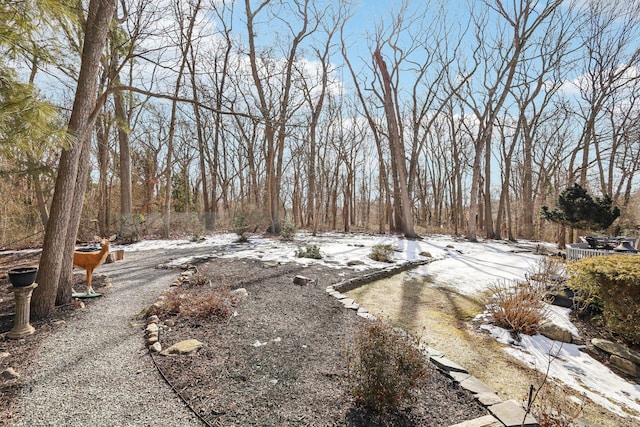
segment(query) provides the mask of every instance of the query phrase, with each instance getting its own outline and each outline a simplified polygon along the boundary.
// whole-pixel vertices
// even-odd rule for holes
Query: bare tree
[[[578,113],[582,122],[582,130],[571,161],[571,171],[575,171],[576,155],[581,154],[581,162],[579,168],[579,182],[584,188],[587,184],[588,171],[593,158],[591,149],[596,150],[596,161],[599,148],[600,140],[603,136],[599,134],[600,123],[607,105],[629,86],[635,84],[640,78],[637,68],[640,61],[640,49],[635,42],[640,34],[640,4],[636,2],[610,2],[588,1],[585,18],[581,28],[581,41],[585,51],[583,57],[585,58],[584,73],[579,79],[578,84],[582,101]],[[608,187],[605,182],[601,190],[607,193]]]
[[[528,60],[527,51],[535,36],[540,32],[544,32],[544,26],[549,25],[554,14],[560,6],[561,0],[550,1],[542,7],[534,0],[526,0],[512,3],[512,9],[507,9],[500,0],[488,1],[484,2],[490,11],[503,22],[498,24],[494,45],[490,45],[485,36],[487,26],[486,15],[476,15],[476,39],[481,48],[474,53],[475,62],[481,64],[483,78],[482,85],[483,93],[478,95],[485,97],[482,101],[473,97],[461,98],[472,110],[476,116],[477,126],[474,139],[475,149],[466,237],[470,240],[477,240],[476,226],[481,179],[484,180],[483,216],[485,233],[488,238],[495,238],[491,198],[491,146],[494,125],[509,95],[515,79],[518,68],[522,62]],[[484,160],[484,177],[480,170]]]
[[[249,59],[251,67],[251,74],[257,95],[258,106],[264,126],[264,137],[266,149],[266,178],[267,182],[266,205],[270,220],[269,231],[274,234],[279,234],[281,226],[280,221],[280,196],[283,167],[283,160],[288,120],[292,111],[297,107],[292,104],[292,83],[294,75],[294,65],[303,41],[317,30],[319,23],[312,15],[313,11],[311,0],[298,0],[292,3],[288,10],[292,15],[275,16],[271,18],[285,23],[291,39],[280,80],[281,84],[278,90],[278,100],[273,104],[267,95],[277,89],[271,86],[275,82],[261,72],[256,44],[256,33],[255,24],[256,18],[272,1],[266,0],[253,10],[249,0],[245,0],[249,49]],[[284,21],[292,17],[296,18],[298,22]],[[294,24],[299,24],[299,28],[295,29]]]

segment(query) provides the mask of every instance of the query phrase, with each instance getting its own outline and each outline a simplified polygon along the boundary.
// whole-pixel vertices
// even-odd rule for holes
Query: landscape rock
[[[302,286],[306,285],[312,282],[313,282],[313,280],[307,277],[299,275],[298,275],[294,277],[293,282],[294,284]]]
[[[460,386],[469,391],[475,394],[484,393],[494,393],[496,392],[483,382],[474,376],[470,376],[470,377],[461,382],[460,381]]]
[[[640,354],[632,350],[621,344],[620,344],[604,339],[595,338],[590,341],[597,348],[606,352],[631,361],[635,363],[640,365]]]
[[[147,346],[150,346],[158,342],[158,337],[156,336],[151,337],[147,338],[146,343]]]
[[[146,334],[157,333],[158,333],[159,329],[159,327],[158,325],[154,323],[151,323],[146,327],[145,332]]]
[[[152,324],[150,323],[158,324],[160,321],[159,317],[157,315],[153,315],[148,318],[147,319],[147,324]]]
[[[489,407],[489,411],[507,427],[537,427],[540,426],[533,416],[525,413],[524,409],[513,400],[509,400]]]
[[[376,318],[374,315],[368,312],[362,312],[358,311],[357,314],[359,316],[365,319],[370,320],[375,320]]]
[[[482,417],[460,423],[450,426],[451,427],[503,427],[503,424],[494,417],[490,415],[487,415]]]
[[[240,288],[233,290],[230,292],[231,296],[236,298],[240,301],[242,301],[249,297],[248,296],[248,291],[244,288]]]
[[[466,373],[468,372],[465,368],[461,366],[449,359],[445,357],[435,357],[433,356],[429,359],[440,368],[448,372],[461,372]]]
[[[345,307],[352,306],[350,305],[355,304],[355,300],[351,298],[344,298],[339,300]]]
[[[432,257],[432,254],[431,253],[426,251],[423,251],[419,253],[419,256],[430,258]]]
[[[171,327],[175,326],[175,321],[168,319],[170,320],[166,320],[164,323],[166,326]]]
[[[353,266],[364,265],[365,263],[364,261],[360,260],[351,260],[347,262],[347,266]]]
[[[452,371],[454,372],[449,372],[449,377],[450,375],[455,382],[460,383],[467,379],[471,377],[471,376],[472,375],[467,372],[460,372]]]
[[[175,344],[164,350],[159,353],[165,356],[172,354],[177,354],[181,355],[193,353],[199,349],[205,344],[195,339],[188,339]]]
[[[609,360],[611,365],[626,374],[637,378],[640,377],[640,367],[633,362],[625,358],[620,357],[615,354],[611,355]]]
[[[489,406],[497,404],[501,402],[503,400],[494,392],[482,392],[475,395],[476,399],[484,406]]]
[[[571,332],[551,322],[543,322],[538,329],[538,333],[552,340],[561,342],[566,343],[571,343],[573,339]]]
[[[7,368],[1,372],[0,373],[0,378],[7,381],[10,380],[18,379],[20,376],[20,374],[16,372],[13,368],[9,367],[10,368]]]
[[[547,296],[548,300],[554,305],[561,307],[568,308],[573,308],[574,304],[574,298],[573,293],[568,293],[570,292],[563,289],[561,290],[554,290],[549,292]]]
[[[153,352],[159,353],[163,350],[162,349],[160,342],[157,342],[150,346],[149,345],[149,350]]]

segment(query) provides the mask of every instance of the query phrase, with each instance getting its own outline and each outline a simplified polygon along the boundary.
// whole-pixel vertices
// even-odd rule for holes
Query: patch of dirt
[[[57,331],[64,322],[72,321],[82,315],[84,311],[89,309],[94,300],[87,299],[81,304],[77,300],[70,304],[56,307],[50,317],[43,320],[30,322],[36,329],[36,333],[23,339],[10,339],[5,335],[13,328],[15,315],[15,301],[11,283],[8,278],[7,271],[14,267],[37,266],[39,261],[40,252],[36,251],[0,254],[0,372],[12,367],[20,375],[19,379],[6,381],[0,378],[0,425],[10,425],[15,400],[21,389],[28,383],[28,378],[22,374],[27,371],[37,356],[42,342]],[[98,274],[94,274],[92,284],[96,291],[104,294],[109,292],[109,282],[105,276]],[[83,290],[85,285],[85,275],[83,271],[78,271],[73,277],[75,289]]]
[[[449,379],[431,366],[429,378],[419,391],[418,403],[398,413],[383,416],[367,413],[352,403],[344,384],[347,371],[345,352],[359,323],[365,321],[325,292],[325,287],[355,274],[352,270],[339,270],[318,266],[303,267],[295,264],[275,265],[249,260],[212,260],[196,267],[212,278],[213,286],[223,283],[233,289],[244,287],[250,296],[234,308],[238,314],[220,323],[172,318],[177,324],[160,335],[163,348],[182,340],[196,338],[206,346],[191,356],[154,356],[155,361],[169,381],[209,425],[227,425],[382,426],[447,426],[483,415],[485,411],[469,393],[455,386]],[[293,284],[292,279],[298,273],[315,280],[310,284],[302,286]],[[209,290],[207,285],[200,287],[200,293]],[[189,292],[198,292],[197,287],[191,286]]]

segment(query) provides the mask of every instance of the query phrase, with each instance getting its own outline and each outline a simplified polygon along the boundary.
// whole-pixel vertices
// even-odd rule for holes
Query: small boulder
[[[432,257],[432,254],[431,253],[426,251],[423,251],[419,253],[419,256],[430,258]]]
[[[145,332],[148,335],[154,333],[158,333],[159,329],[159,327],[158,325],[154,323],[151,323],[146,327]]]
[[[640,377],[640,367],[633,362],[625,358],[620,357],[614,354],[615,355],[611,355],[609,360],[611,365],[626,374],[636,378]]]
[[[163,350],[162,349],[160,342],[157,342],[149,346],[149,350],[153,352],[159,353]]]
[[[640,365],[640,354],[632,350],[621,344],[620,344],[604,339],[595,338],[591,340],[592,344],[599,349],[622,358],[629,360],[634,363]]]
[[[248,298],[248,291],[244,288],[239,288],[231,291],[230,293],[232,297],[237,298],[238,301],[242,301]]]
[[[552,340],[561,342],[566,343],[571,343],[573,339],[571,332],[551,322],[543,322],[538,329],[538,333]]]
[[[150,323],[158,324],[160,321],[159,317],[157,315],[153,315],[148,318],[147,319],[147,324],[152,324]]]
[[[306,285],[314,281],[313,280],[313,279],[300,275],[298,275],[294,277],[293,282],[294,284],[302,286]]]
[[[172,354],[181,354],[179,355],[189,354],[194,352],[201,348],[205,344],[195,339],[189,339],[177,343],[164,350],[159,353],[165,356]]]

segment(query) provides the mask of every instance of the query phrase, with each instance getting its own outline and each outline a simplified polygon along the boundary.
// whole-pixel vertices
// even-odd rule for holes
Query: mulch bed
[[[177,317],[160,319],[173,320],[176,324],[160,335],[163,348],[179,341],[194,338],[206,344],[197,353],[186,356],[154,356],[154,360],[172,385],[207,424],[223,426],[271,425],[330,426],[344,425],[355,426],[447,426],[484,415],[485,411],[468,392],[456,386],[433,366],[429,367],[430,375],[419,391],[417,403],[397,413],[384,415],[368,413],[352,403],[345,386],[347,367],[345,353],[360,322],[366,321],[325,293],[326,286],[356,274],[351,270],[338,270],[320,266],[303,267],[295,264],[265,264],[259,261],[214,259],[197,266],[199,273],[212,278],[212,286],[224,284],[232,289],[243,287],[248,291],[249,297],[233,308],[238,314],[222,321],[187,320]],[[315,281],[302,287],[293,283],[292,278],[299,273]],[[210,286],[189,286],[188,292],[206,292]]]

